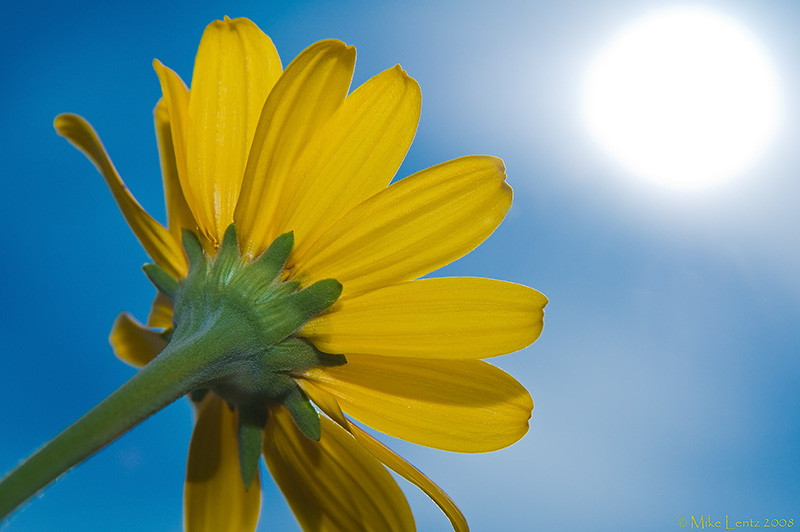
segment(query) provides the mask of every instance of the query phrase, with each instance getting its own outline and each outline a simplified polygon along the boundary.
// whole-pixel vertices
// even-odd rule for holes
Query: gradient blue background
[[[780,132],[763,157],[735,181],[701,192],[669,192],[633,178],[603,153],[589,137],[580,112],[581,79],[594,53],[622,26],[669,1],[460,2],[167,2],[51,2],[5,3],[0,45],[2,126],[0,144],[3,245],[1,266],[0,473],[9,469],[128,379],[134,371],[114,358],[106,341],[114,317],[125,309],[144,319],[153,291],[138,267],[148,260],[124,222],[96,170],[51,128],[55,114],[79,112],[95,125],[125,181],[143,205],[161,221],[164,213],[151,110],[161,93],[150,63],[156,56],[188,80],[202,29],[222,15],[250,17],[272,37],[285,63],[317,39],[336,37],[359,49],[354,86],[397,62],[422,84],[423,106],[420,128],[400,175],[464,154],[487,153],[504,158],[516,200],[504,224],[481,248],[437,274],[493,277],[531,285],[550,297],[544,334],[533,347],[495,361],[529,388],[536,404],[529,434],[512,448],[488,455],[456,455],[386,439],[390,445],[436,480],[459,503],[475,531],[680,530],[677,519],[710,514],[715,519],[791,519],[800,527],[800,372],[798,326],[800,315],[800,152],[798,145],[800,3],[773,1],[692,2],[715,8],[745,23],[771,52],[782,82],[784,113]],[[1,529],[5,531],[180,531],[184,466],[191,427],[189,405],[179,400],[50,487]],[[260,530],[298,530],[285,502],[267,476]],[[403,482],[421,531],[448,530],[447,520],[423,495]]]

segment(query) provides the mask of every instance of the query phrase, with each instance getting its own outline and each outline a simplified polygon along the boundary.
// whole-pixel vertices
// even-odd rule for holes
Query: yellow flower
[[[404,496],[384,465],[420,487],[444,510],[456,530],[468,530],[463,514],[439,487],[344,416],[342,412],[379,431],[417,444],[458,452],[486,452],[506,447],[525,435],[533,404],[527,391],[509,375],[480,359],[517,351],[533,342],[541,332],[546,297],[522,285],[480,278],[418,278],[467,254],[495,230],[510,206],[512,195],[501,160],[484,156],[463,157],[420,172],[390,185],[414,137],[422,101],[418,84],[398,66],[382,72],[348,95],[356,50],[332,39],[316,43],[301,53],[284,71],[271,41],[251,20],[226,18],[210,24],[201,37],[190,92],[179,76],[156,60],[154,64],[164,95],[154,110],[168,214],[167,229],[150,217],[127,190],[92,128],[77,115],[60,115],[54,123],[58,131],[86,154],[100,170],[129,225],[153,261],[174,278],[182,281],[190,271],[180,231],[193,231],[210,257],[217,253],[229,224],[235,223],[242,257],[255,260],[278,236],[292,231],[295,240],[281,277],[305,287],[323,279],[336,279],[343,287],[337,303],[303,325],[295,335],[324,353],[345,354],[346,364],[290,371],[290,376],[321,412],[319,441],[307,438],[283,404],[269,404],[262,449],[269,470],[305,530],[414,530],[414,520]],[[188,531],[253,531],[258,519],[261,498],[258,479],[246,490],[240,468],[239,407],[229,408],[213,390],[195,401],[197,417],[189,451],[185,496],[185,524]],[[116,320],[110,339],[118,357],[136,366],[148,364],[168,343],[160,329],[172,329],[172,302],[159,292],[146,328],[124,313]]]

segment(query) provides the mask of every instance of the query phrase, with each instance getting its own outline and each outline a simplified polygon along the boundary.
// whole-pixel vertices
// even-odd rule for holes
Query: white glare
[[[636,174],[676,188],[694,188],[707,186],[733,176],[754,161],[772,137],[778,121],[779,98],[776,77],[765,54],[752,36],[732,20],[705,10],[685,8],[653,14],[624,31],[597,57],[588,73],[584,103],[590,129],[603,146]]]

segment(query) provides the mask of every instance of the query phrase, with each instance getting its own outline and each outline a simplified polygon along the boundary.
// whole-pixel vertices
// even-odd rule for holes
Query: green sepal
[[[249,490],[258,469],[262,448],[262,430],[266,423],[265,409],[252,407],[241,407],[239,411],[239,418],[237,434],[240,470],[245,489]]]
[[[303,313],[303,323],[316,316],[334,304],[341,294],[343,287],[341,283],[335,279],[324,279],[313,284],[305,289],[295,293],[290,296],[290,304],[294,306],[297,310]]]
[[[190,274],[194,271],[205,270],[207,259],[201,244],[194,232],[184,228],[182,231],[182,244],[189,260]]]
[[[291,391],[283,400],[283,404],[290,413],[298,429],[309,439],[315,441],[319,441],[321,436],[321,426],[318,413],[299,386],[295,385]]]
[[[212,271],[213,275],[208,281],[219,287],[228,285],[236,271],[236,267],[240,260],[235,224],[230,224],[225,232],[216,257],[214,260]]]
[[[251,266],[254,272],[258,272],[259,276],[263,278],[272,280],[277,279],[285,265],[294,243],[294,237],[293,232],[288,232],[276,238],[268,248],[257,258],[252,262]]]
[[[308,341],[298,337],[289,337],[267,351],[261,360],[263,367],[274,373],[292,373],[319,366],[340,366],[346,363],[345,355],[330,354],[320,351]]]
[[[267,300],[260,306],[259,314],[269,318],[264,320],[263,326],[260,330],[261,338],[263,345],[274,346],[298,330],[308,321],[322,312],[333,304],[342,292],[342,285],[334,279],[326,279],[317,282],[303,290]]]
[[[178,282],[162,268],[156,264],[145,264],[142,268],[145,274],[153,285],[171,301],[174,303],[176,294],[178,290],[179,286]]]
[[[228,369],[234,371],[221,379],[213,385],[214,392],[225,400],[241,405],[258,403],[267,404],[278,404],[288,395],[296,384],[293,378],[285,374],[272,372],[261,364],[253,361],[246,361],[236,365],[231,365]]]
[[[294,241],[293,233],[282,234],[257,258],[249,260],[241,255],[235,226],[230,224],[215,255],[206,252],[194,232],[183,230],[183,242],[189,262],[188,275],[175,287],[173,319],[175,334],[171,342],[193,342],[198,337],[207,337],[209,346],[216,358],[203,368],[203,388],[208,388],[242,412],[252,408],[283,404],[291,413],[299,429],[310,439],[318,439],[320,432],[319,416],[296,382],[295,377],[314,367],[346,364],[345,356],[320,352],[311,342],[296,336],[306,323],[333,305],[342,293],[342,285],[336,279],[324,279],[302,289],[299,282],[282,278]],[[258,457],[253,429],[244,421],[240,433],[242,452],[240,460],[243,481],[249,487]]]
[[[300,283],[296,281],[284,281],[279,283],[269,295],[268,297],[264,297],[259,300],[259,303],[263,303],[267,301],[271,298],[276,298],[286,296],[290,294],[294,293],[298,291],[300,287]]]

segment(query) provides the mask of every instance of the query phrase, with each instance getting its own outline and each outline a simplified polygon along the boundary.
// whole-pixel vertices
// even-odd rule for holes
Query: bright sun
[[[765,53],[750,33],[730,19],[706,10],[686,8],[655,13],[624,30],[600,53],[590,69],[586,80],[584,105],[590,129],[599,142],[635,174],[675,188],[698,188],[714,184],[733,176],[753,162],[773,136],[778,121],[779,99],[776,76]]]

